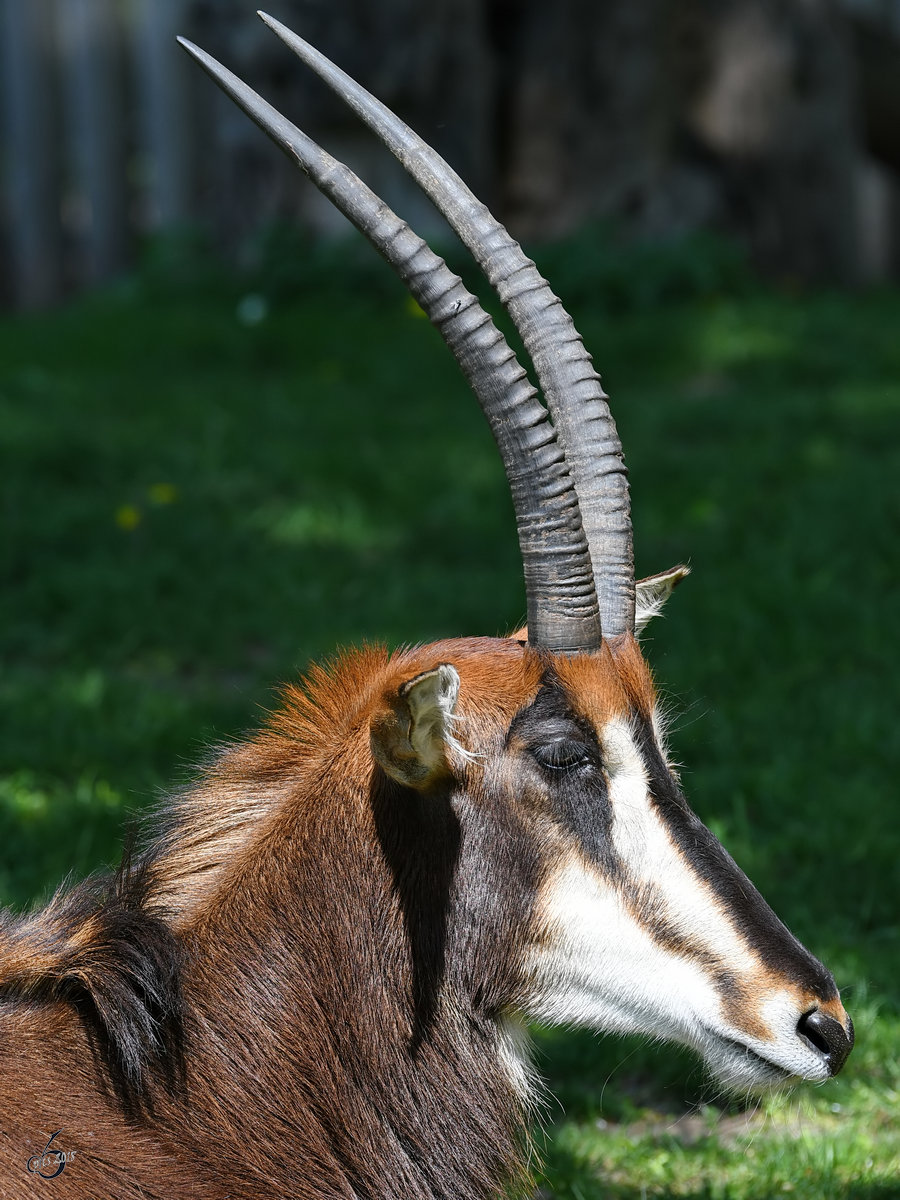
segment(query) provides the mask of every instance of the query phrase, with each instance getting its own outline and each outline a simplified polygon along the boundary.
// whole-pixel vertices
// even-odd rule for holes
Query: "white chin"
[[[811,1052],[806,1052],[797,1038],[787,1045],[776,1042],[755,1046],[721,1032],[705,1030],[698,1041],[693,1042],[694,1047],[703,1057],[711,1073],[722,1086],[733,1091],[762,1093],[786,1089],[804,1080],[822,1082],[830,1076],[827,1065]]]
[[[758,1094],[786,1089],[799,1082],[801,1077],[759,1056],[755,1052],[736,1043],[727,1043],[714,1049],[706,1048],[703,1057],[711,1073],[717,1082],[729,1091],[744,1093],[749,1091]]]

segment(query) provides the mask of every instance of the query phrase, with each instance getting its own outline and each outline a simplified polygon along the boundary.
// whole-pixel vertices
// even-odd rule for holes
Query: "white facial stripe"
[[[682,1015],[700,1011],[718,1020],[719,1003],[713,987],[693,962],[675,957],[659,946],[628,910],[617,888],[574,856],[552,877],[538,902],[546,935],[532,953],[528,968],[539,984],[529,1002],[528,1015],[547,1022],[584,1024],[618,1032],[647,1032],[683,1040],[688,1032]]]
[[[615,849],[631,881],[652,886],[654,893],[663,900],[665,921],[694,945],[705,948],[730,970],[743,973],[758,965],[756,958],[708,885],[696,875],[671,837],[657,809],[650,799],[646,771],[629,724],[619,717],[609,722],[602,734],[602,749],[609,773],[609,796],[612,813],[612,836]]]
[[[638,1032],[686,1044],[700,1053],[723,1084],[739,1087],[770,1086],[792,1075],[819,1081],[829,1074],[821,1058],[803,1044],[796,1032],[796,1001],[786,991],[762,1001],[762,1018],[773,1028],[773,1039],[762,1041],[731,1025],[724,1016],[719,995],[702,964],[671,952],[655,941],[629,911],[616,887],[574,854],[548,880],[538,901],[542,927],[524,965],[531,984],[522,1001],[523,1012],[531,1019],[552,1024],[574,1024],[617,1033]]]

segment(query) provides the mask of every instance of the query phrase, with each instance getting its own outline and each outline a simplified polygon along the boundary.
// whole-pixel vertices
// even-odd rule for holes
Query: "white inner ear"
[[[455,745],[451,729],[459,692],[460,680],[456,670],[450,663],[441,665],[409,682],[403,689],[403,694],[408,703],[411,721],[410,726],[409,741],[421,763],[428,768],[436,767],[445,755],[445,746]]]
[[[636,582],[635,636],[639,637],[650,620],[659,614],[675,586],[690,573],[690,568],[682,564],[667,571],[646,578]]]

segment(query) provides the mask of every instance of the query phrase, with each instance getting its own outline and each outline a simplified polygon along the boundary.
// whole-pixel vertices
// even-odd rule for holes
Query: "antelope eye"
[[[542,745],[533,747],[531,753],[540,765],[546,769],[556,771],[567,771],[589,762],[589,755],[587,747],[581,742],[565,739],[561,739]]]

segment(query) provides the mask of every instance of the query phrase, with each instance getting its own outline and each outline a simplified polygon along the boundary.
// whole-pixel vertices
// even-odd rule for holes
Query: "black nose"
[[[848,1019],[848,1031],[840,1023],[817,1008],[803,1015],[798,1022],[797,1031],[800,1037],[814,1050],[822,1056],[832,1076],[836,1075],[842,1068],[854,1044],[854,1032],[852,1022]]]

